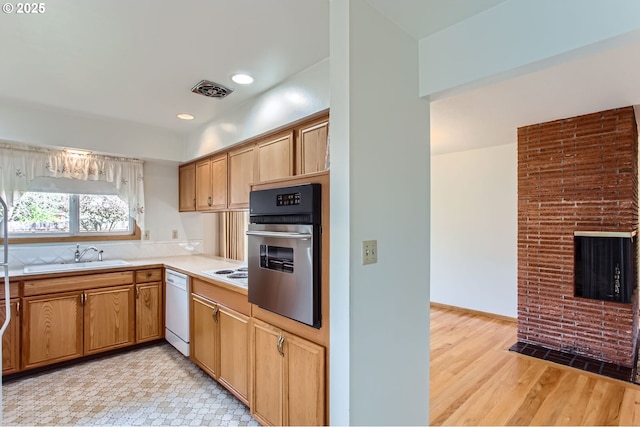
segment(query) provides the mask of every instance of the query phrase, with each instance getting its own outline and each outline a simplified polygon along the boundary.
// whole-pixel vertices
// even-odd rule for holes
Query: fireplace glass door
[[[574,272],[575,276],[575,296],[579,297],[625,303],[631,302],[636,277],[634,265],[635,256],[634,239],[629,237],[574,236],[575,258]]]

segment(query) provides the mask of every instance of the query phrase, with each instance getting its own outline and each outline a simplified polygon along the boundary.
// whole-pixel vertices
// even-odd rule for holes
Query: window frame
[[[65,233],[44,233],[40,234],[28,233],[9,233],[8,242],[10,244],[54,243],[59,242],[107,241],[128,240],[141,240],[142,236],[141,231],[133,217],[129,216],[129,226],[130,230],[126,232],[80,232],[80,227],[79,202],[80,194],[68,193],[69,197],[69,231]],[[0,239],[1,243],[5,239]]]

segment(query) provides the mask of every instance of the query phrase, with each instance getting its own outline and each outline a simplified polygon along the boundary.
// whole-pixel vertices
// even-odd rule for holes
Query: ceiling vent
[[[194,86],[191,90],[193,92],[205,96],[215,98],[224,98],[233,92],[233,89],[226,87],[223,85],[210,81],[206,80],[202,80]]]

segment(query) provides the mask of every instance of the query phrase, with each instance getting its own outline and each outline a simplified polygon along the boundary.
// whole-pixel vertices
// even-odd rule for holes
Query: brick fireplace
[[[629,367],[634,366],[638,329],[638,294],[634,291],[629,303],[616,302],[575,296],[574,281],[574,232],[632,232],[638,230],[638,134],[633,106],[518,128],[518,341]],[[637,289],[637,277],[633,275],[633,289]],[[634,239],[634,264],[637,247]]]

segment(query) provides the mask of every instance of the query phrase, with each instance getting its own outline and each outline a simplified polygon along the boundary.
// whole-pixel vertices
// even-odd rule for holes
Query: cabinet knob
[[[219,307],[216,306],[213,311],[212,316],[214,322],[218,323],[218,317]]]

